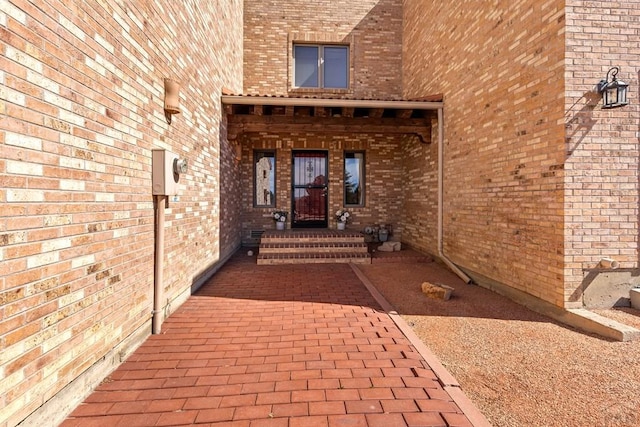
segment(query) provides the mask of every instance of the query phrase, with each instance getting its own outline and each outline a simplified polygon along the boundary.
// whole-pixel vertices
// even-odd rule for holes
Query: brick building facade
[[[637,3],[626,0],[606,8],[583,1],[457,1],[433,2],[390,0],[300,2],[296,1],[140,2],[0,1],[0,351],[0,426],[40,422],[54,410],[63,415],[150,333],[154,275],[154,198],[151,193],[151,149],[164,148],[186,158],[190,167],[166,210],[162,315],[169,315],[241,245],[254,243],[252,232],[274,227],[270,215],[275,208],[292,209],[292,153],[311,150],[327,153],[327,212],[344,207],[344,159],[347,152],[365,153],[364,204],[352,208],[352,228],[391,223],[396,238],[423,252],[438,255],[438,137],[444,137],[443,247],[445,255],[482,285],[565,308],[583,306],[585,292],[601,282],[597,261],[612,256],[622,267],[612,281],[632,283],[638,260],[638,102]],[[223,93],[255,97],[317,98],[368,101],[444,100],[444,121],[439,124],[434,110],[371,118],[373,109],[353,109],[286,107],[283,117],[262,117],[243,128],[220,100]],[[294,88],[293,44],[348,46],[348,87],[344,89]],[[593,87],[613,65],[622,68],[619,77],[630,84],[629,107],[604,111]],[[253,195],[255,153],[272,152],[275,160],[275,206],[255,206]],[[181,110],[169,126],[163,114],[163,78],[179,81]]]
[[[406,2],[405,21],[404,81],[406,97],[418,96],[423,93],[444,93],[446,152],[444,169],[445,183],[444,253],[475,276],[476,281],[493,281],[505,284],[560,306],[564,304],[563,271],[563,186],[565,150],[564,133],[564,1],[534,2],[495,2],[495,7],[477,7],[478,1],[431,3],[427,8],[421,2]],[[464,31],[452,33],[452,19]],[[423,26],[424,16],[429,16],[433,26]],[[473,9],[475,13],[464,12]]]
[[[493,2],[491,7],[481,7],[474,1],[437,3],[405,2],[404,56],[404,97],[440,92],[445,95],[446,154],[445,159],[445,253],[480,283],[510,292],[523,293],[565,308],[580,307],[589,292],[622,283],[627,292],[633,282],[638,258],[638,185],[637,90],[631,90],[629,107],[603,111],[601,98],[593,89],[613,65],[622,68],[620,77],[633,87],[637,82],[638,53],[632,47],[638,42],[636,17],[640,12],[634,2],[621,2],[604,9],[583,1]],[[622,268],[615,275],[597,268],[603,256],[617,260]],[[424,16],[436,25],[424,26]]]
[[[15,425],[46,403],[63,415],[148,335],[153,296],[154,248],[154,200],[151,193],[151,148],[164,148],[188,159],[189,167],[178,198],[169,201],[165,225],[164,314],[171,314],[217,265],[240,246],[238,168],[230,155],[232,148],[219,136],[224,132],[219,99],[222,87],[242,90],[242,2],[238,0],[219,2],[93,2],[56,0],[43,2],[1,1],[0,11],[0,231],[0,426]],[[164,77],[181,82],[181,112],[168,126],[163,113]],[[32,418],[35,425],[51,425],[36,414]]]

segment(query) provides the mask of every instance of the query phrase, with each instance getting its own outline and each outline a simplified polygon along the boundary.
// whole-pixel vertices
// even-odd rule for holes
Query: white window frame
[[[350,71],[351,53],[349,45],[341,44],[330,44],[308,43],[296,43],[294,42],[292,47],[293,67],[293,77],[292,81],[294,89],[318,89],[341,90],[346,90],[350,89]],[[297,46],[308,47],[318,47],[318,62],[317,66],[318,74],[317,86],[295,86],[296,78],[295,50]],[[324,86],[324,68],[325,64],[324,57],[324,48],[342,48],[346,50],[346,62],[345,66],[346,80],[346,87],[334,87]]]

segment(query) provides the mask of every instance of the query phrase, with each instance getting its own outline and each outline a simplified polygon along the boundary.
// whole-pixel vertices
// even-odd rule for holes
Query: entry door
[[[292,176],[292,210],[293,214],[292,227],[297,228],[326,228],[328,224],[327,213],[327,172],[328,154],[324,151],[294,151],[292,161],[293,165]]]

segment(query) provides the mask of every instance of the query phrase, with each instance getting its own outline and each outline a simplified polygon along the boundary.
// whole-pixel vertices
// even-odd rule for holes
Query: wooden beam
[[[413,110],[396,110],[396,117],[406,119],[410,118],[413,113]]]
[[[295,107],[294,111],[294,115],[297,116],[308,117],[312,115],[312,107],[304,106],[300,107]]]
[[[369,111],[369,117],[375,118],[379,118],[383,116],[384,110],[385,109],[379,108],[371,108]]]
[[[297,116],[289,117],[282,115],[264,115],[260,116],[250,115],[228,115],[228,123],[247,124],[255,124],[276,125],[280,124],[291,125],[313,125],[318,124],[323,126],[332,124],[358,126],[367,126],[371,125],[382,126],[396,126],[400,125],[427,128],[431,128],[431,121],[424,118],[410,118],[404,119],[400,118],[388,117],[373,118],[369,117],[323,117]]]
[[[228,135],[235,135],[245,132],[287,133],[296,132],[341,133],[345,134],[354,133],[409,134],[418,135],[423,142],[428,142],[431,131],[431,122],[423,119],[374,118],[322,117],[296,116],[291,117],[283,116],[261,116],[233,115],[228,117]]]
[[[314,116],[317,117],[328,117],[329,113],[328,109],[322,106],[323,107],[314,107]]]

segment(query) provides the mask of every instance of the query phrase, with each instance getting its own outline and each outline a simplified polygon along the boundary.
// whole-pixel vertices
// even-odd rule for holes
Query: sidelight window
[[[254,154],[254,205],[257,207],[271,207],[275,206],[275,152],[269,151],[256,151]]]
[[[365,176],[365,160],[363,152],[345,152],[344,157],[344,206],[364,206],[364,194],[365,184],[364,180]]]

